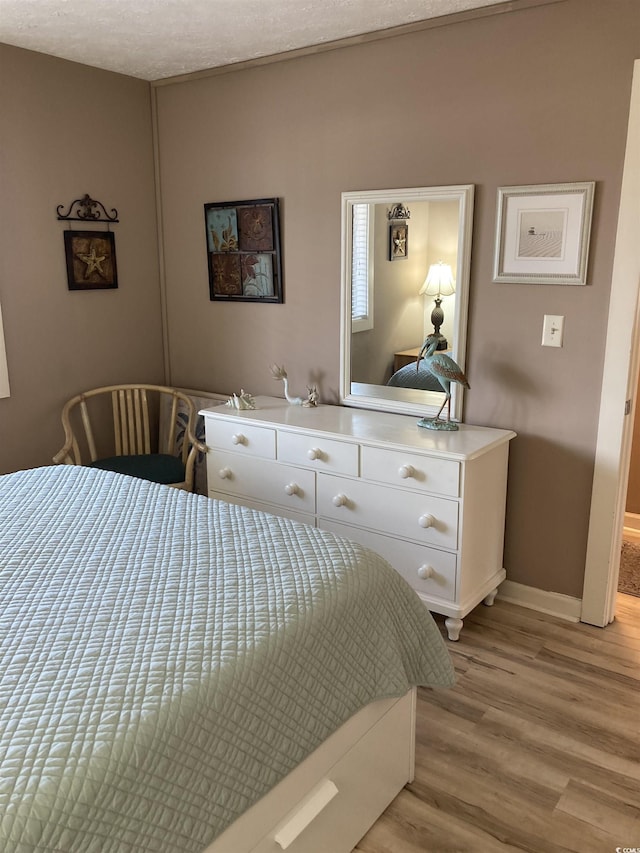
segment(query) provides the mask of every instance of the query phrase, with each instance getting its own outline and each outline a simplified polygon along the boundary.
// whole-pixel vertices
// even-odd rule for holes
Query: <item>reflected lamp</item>
[[[434,327],[434,334],[439,335],[441,339],[438,345],[438,350],[448,349],[448,343],[445,337],[440,334],[440,328],[444,321],[444,313],[441,305],[443,296],[447,296],[455,293],[455,283],[450,265],[440,261],[430,266],[426,277],[419,291],[419,295],[429,295],[434,297],[435,304],[431,314],[431,322]]]

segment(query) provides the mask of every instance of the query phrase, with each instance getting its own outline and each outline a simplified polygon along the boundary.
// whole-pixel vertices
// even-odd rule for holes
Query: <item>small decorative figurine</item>
[[[318,406],[319,400],[319,394],[318,389],[316,385],[307,386],[308,396],[306,400],[301,404],[305,407],[314,407]]]
[[[234,408],[240,410],[251,410],[256,409],[256,405],[254,397],[247,392],[242,388],[239,395],[233,394],[228,399],[225,405],[231,408]]]
[[[284,394],[287,401],[292,405],[303,405],[303,398],[290,396],[288,392],[288,377],[284,366],[279,366],[275,364],[270,366],[270,368],[273,378],[278,381],[282,381],[284,386]]]
[[[454,422],[450,422],[450,386],[453,381],[468,389],[470,385],[463,371],[454,360],[442,352],[438,352],[437,349],[441,336],[432,333],[425,339],[417,359],[416,367],[418,371],[420,359],[424,359],[426,367],[437,380],[445,392],[445,399],[437,414],[434,418],[423,418],[418,422],[418,426],[436,430],[447,430],[451,431],[458,430],[458,425]],[[440,415],[446,404],[447,414],[446,420],[441,420]]]

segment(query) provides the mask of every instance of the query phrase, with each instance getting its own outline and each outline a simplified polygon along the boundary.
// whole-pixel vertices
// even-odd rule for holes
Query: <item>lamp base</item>
[[[444,314],[441,306],[442,298],[438,295],[435,300],[435,305],[431,313],[431,322],[434,326],[434,330],[433,334],[441,338],[440,339],[437,349],[437,351],[448,349],[448,344],[446,339],[440,332],[440,328],[444,321]]]
[[[428,334],[433,337],[439,337],[438,346],[436,347],[436,351],[441,351],[449,349],[448,340],[436,329],[432,332]]]

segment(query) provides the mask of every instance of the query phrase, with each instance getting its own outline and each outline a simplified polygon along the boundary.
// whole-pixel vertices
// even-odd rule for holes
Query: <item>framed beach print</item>
[[[493,282],[584,285],[586,279],[595,182],[512,187],[498,188],[496,235]]]
[[[208,203],[204,205],[210,296],[210,300],[282,303],[283,299],[279,214],[279,200],[275,198],[243,201]]]

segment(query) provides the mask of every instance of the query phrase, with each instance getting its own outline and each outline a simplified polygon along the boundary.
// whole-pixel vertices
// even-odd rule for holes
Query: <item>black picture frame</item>
[[[281,251],[280,208],[278,197],[238,201],[205,203],[204,209],[210,301],[280,303],[284,302],[283,289]]]
[[[392,221],[389,226],[389,261],[402,260],[408,257],[408,222]]]
[[[64,234],[64,240],[68,287],[71,291],[105,289],[114,289],[118,287],[118,283],[114,233],[109,231],[86,231],[66,230]]]

